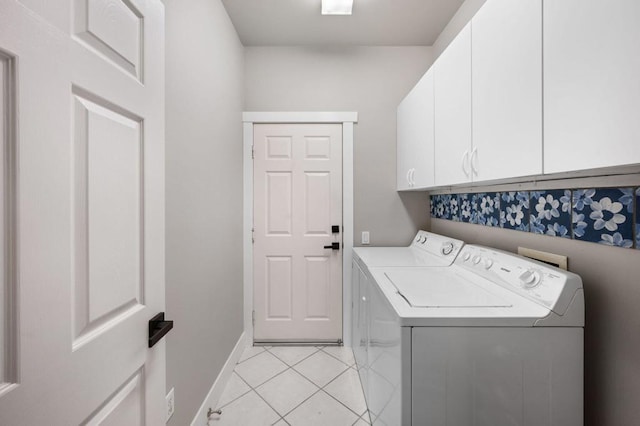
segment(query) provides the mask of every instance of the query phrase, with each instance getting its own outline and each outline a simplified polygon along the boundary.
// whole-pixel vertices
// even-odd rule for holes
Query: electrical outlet
[[[174,413],[175,407],[174,388],[171,388],[171,389],[166,396],[166,421],[168,421]]]
[[[362,232],[361,243],[364,245],[369,245],[370,243],[370,232],[368,231],[364,231]]]

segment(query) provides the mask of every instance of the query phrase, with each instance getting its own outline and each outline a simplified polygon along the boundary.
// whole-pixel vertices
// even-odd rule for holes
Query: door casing
[[[351,306],[351,268],[353,241],[353,146],[354,138],[353,129],[358,117],[357,112],[243,112],[243,259],[244,327],[245,333],[249,342],[253,342],[253,246],[252,239],[253,217],[253,136],[253,125],[260,123],[332,123],[343,124],[343,143],[342,147],[343,163],[343,254],[342,259],[343,265],[343,340],[345,346],[351,346],[351,319],[349,314]]]

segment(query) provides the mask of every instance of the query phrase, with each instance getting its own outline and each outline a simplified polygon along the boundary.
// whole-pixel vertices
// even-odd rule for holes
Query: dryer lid
[[[384,272],[387,277],[410,306],[418,308],[507,308],[512,307],[511,303],[479,286],[457,274],[450,271],[434,271],[429,272],[406,270]]]

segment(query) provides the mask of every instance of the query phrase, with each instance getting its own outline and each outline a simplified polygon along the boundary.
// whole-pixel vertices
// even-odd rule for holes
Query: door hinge
[[[255,310],[253,310],[252,313],[252,325],[255,326]]]
[[[252,159],[255,159],[255,152],[254,145],[252,145],[251,151],[251,155]]]
[[[255,228],[252,228],[251,233],[252,231],[252,244],[256,243],[255,242]]]

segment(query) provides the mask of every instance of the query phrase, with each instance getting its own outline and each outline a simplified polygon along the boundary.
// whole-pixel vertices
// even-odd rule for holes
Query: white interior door
[[[5,310],[0,311],[6,332],[2,344],[7,358],[0,379],[0,425],[164,425],[165,357],[164,343],[147,348],[148,320],[164,307],[164,9],[160,0],[56,0],[54,8],[51,2],[0,0],[0,95],[4,110],[3,151],[3,188],[5,228],[13,231],[3,233],[4,282]]]
[[[256,124],[254,131],[254,341],[337,341],[342,339],[342,124]],[[339,250],[328,248],[333,242],[338,244]],[[332,233],[332,226],[338,226],[340,232]]]

